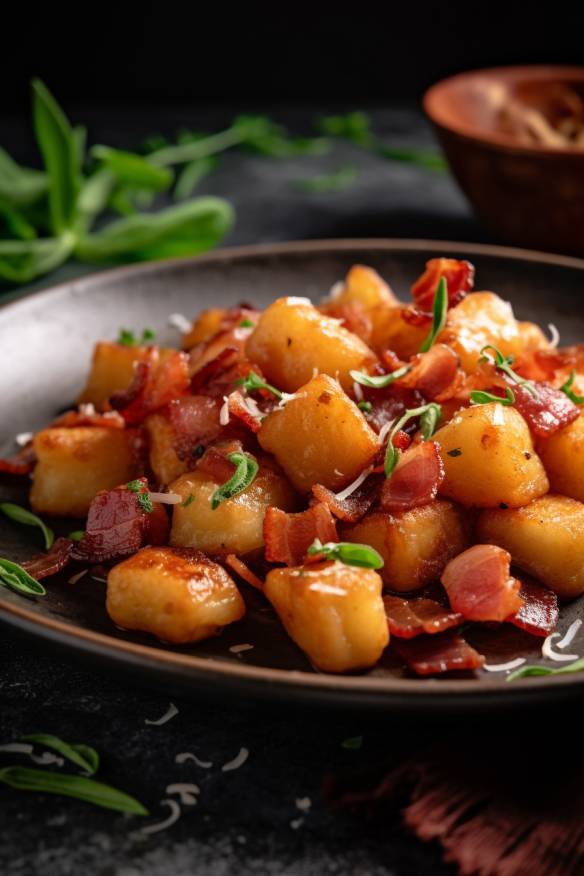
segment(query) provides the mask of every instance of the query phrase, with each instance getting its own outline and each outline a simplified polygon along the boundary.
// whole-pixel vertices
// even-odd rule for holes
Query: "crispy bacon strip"
[[[72,558],[89,562],[99,563],[132,554],[147,544],[158,545],[167,543],[169,528],[168,518],[163,506],[155,503],[151,514],[142,509],[135,494],[124,485],[111,490],[98,492],[90,506],[85,533],[81,541],[73,547]],[[146,491],[148,487],[146,479],[142,477],[141,481]]]
[[[520,596],[522,600],[522,605],[516,613],[507,619],[511,623],[533,635],[545,637],[555,630],[559,617],[558,596],[550,589],[530,579],[521,580]]]
[[[242,452],[242,445],[240,441],[233,440],[219,442],[207,448],[197,465],[197,470],[204,472],[218,483],[223,483],[229,479],[233,474],[235,468],[234,464],[227,459],[228,455],[235,452]]]
[[[30,560],[24,561],[21,565],[31,576],[39,580],[56,574],[66,567],[70,560],[73,543],[70,539],[61,537],[56,539],[49,551],[35,556]]]
[[[233,554],[228,554],[225,559],[225,563],[241,578],[250,585],[261,592],[263,592],[263,583],[259,577],[239,558]]]
[[[337,495],[324,486],[317,484],[312,487],[312,493],[317,500],[327,505],[334,516],[341,520],[354,523],[359,521],[367,512],[372,505],[377,501],[384,478],[380,475],[371,474],[352,494],[343,499],[339,499]]]
[[[144,417],[166,405],[177,397],[185,394],[189,386],[188,355],[178,351],[159,363],[159,351],[155,348],[150,348],[148,360],[137,363],[133,381],[128,390],[116,393],[110,399],[111,406],[120,412],[127,424],[136,424],[142,421]]]
[[[228,397],[228,409],[230,417],[234,417],[242,422],[249,429],[254,433],[259,432],[261,425],[261,421],[254,413],[254,400],[245,398],[242,393],[236,390],[230,393]]]
[[[537,395],[533,395],[524,386],[516,385],[512,387],[515,397],[515,406],[528,424],[531,431],[540,438],[546,438],[578,418],[580,412],[577,406],[562,392],[549,384],[541,382],[534,385]]]
[[[319,503],[300,513],[290,514],[274,507],[268,508],[264,520],[265,557],[270,562],[280,562],[290,566],[301,565],[308,549],[317,537],[322,543],[339,541],[335,522],[327,505],[323,503]]]
[[[510,553],[494,545],[479,544],[467,549],[448,563],[441,577],[442,582],[448,594],[450,604],[454,610],[461,613],[466,620],[483,621],[504,621],[519,612],[523,605],[520,593],[520,582],[510,575]]]
[[[432,312],[434,297],[441,277],[445,277],[448,287],[449,307],[454,307],[473,289],[475,269],[469,261],[444,258],[430,259],[426,264],[426,270],[410,288],[417,308],[423,311]]]
[[[381,506],[384,511],[393,512],[404,511],[427,504],[435,498],[439,487],[444,477],[444,468],[437,443],[430,441],[412,445],[402,456],[391,476],[385,480],[381,493]]]
[[[10,459],[0,459],[0,475],[5,474],[15,476],[26,476],[33,472],[36,462],[36,458],[31,440],[23,447]]]
[[[403,386],[415,389],[426,399],[432,401],[443,395],[458,378],[458,358],[451,348],[443,344],[436,344],[427,352],[416,356],[412,361],[413,368],[398,382]]]
[[[473,670],[480,668],[484,665],[485,658],[474,649],[457,632],[449,631],[442,634],[433,636],[423,636],[407,639],[394,637],[391,641],[391,647],[404,661],[410,670],[421,676],[440,674],[450,671]]]
[[[222,429],[219,422],[219,416],[221,405],[220,401],[203,395],[194,395],[172,400],[168,406],[168,415],[174,434],[173,446],[179,458],[185,460],[196,458],[198,448],[207,444],[218,437]]]
[[[86,405],[81,405],[79,410],[74,410],[68,411],[51,423],[52,427],[68,428],[85,427],[99,427],[117,429],[125,429],[125,419],[116,411],[110,411],[101,413],[91,410],[92,406]]]
[[[239,355],[239,351],[237,347],[233,346],[226,346],[212,359],[208,361],[198,369],[191,379],[191,392],[196,393],[204,389],[208,390],[210,385],[215,381],[223,377],[237,362]]]
[[[425,633],[432,635],[461,624],[463,620],[462,615],[443,606],[434,600],[426,598],[406,599],[391,595],[383,597],[383,601],[390,634],[399,638],[409,639]]]

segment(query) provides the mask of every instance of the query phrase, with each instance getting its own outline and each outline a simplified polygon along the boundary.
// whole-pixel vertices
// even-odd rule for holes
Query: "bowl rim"
[[[424,111],[432,123],[440,129],[496,150],[545,158],[568,158],[584,161],[584,149],[560,148],[535,144],[531,145],[519,144],[512,135],[494,131],[479,131],[475,125],[459,120],[454,122],[445,114],[442,103],[442,96],[456,85],[487,78],[500,81],[550,81],[561,78],[569,78],[584,82],[584,66],[542,64],[540,65],[513,65],[482,68],[461,72],[440,80],[428,88],[423,96],[422,103]]]

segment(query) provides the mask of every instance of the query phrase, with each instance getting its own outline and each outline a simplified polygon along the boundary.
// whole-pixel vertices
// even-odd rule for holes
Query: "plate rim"
[[[478,687],[475,679],[398,678],[307,672],[259,666],[183,653],[121,639],[32,611],[22,604],[5,599],[0,590],[0,621],[35,638],[63,646],[67,651],[97,657],[108,663],[141,670],[153,669],[168,679],[176,679],[178,671],[184,684],[184,675],[194,683],[243,685],[259,696],[305,696],[352,700],[382,706],[402,701],[413,707],[432,705],[477,705],[497,703],[510,706],[519,698],[523,703],[554,689],[558,694],[580,689],[584,684],[584,675],[541,676],[517,680],[508,692],[500,677],[482,678]],[[350,252],[357,249],[382,252],[407,251],[432,254],[452,250],[469,256],[476,255],[549,265],[584,271],[584,259],[504,246],[463,242],[401,238],[351,238],[328,240],[312,240],[227,247],[198,256],[127,265],[79,276],[42,289],[22,292],[0,304],[0,318],[26,307],[40,296],[51,297],[65,292],[78,282],[83,284],[82,294],[88,294],[95,285],[153,273],[164,273],[175,268],[245,260],[250,258],[335,252]],[[513,690],[517,697],[509,696]]]

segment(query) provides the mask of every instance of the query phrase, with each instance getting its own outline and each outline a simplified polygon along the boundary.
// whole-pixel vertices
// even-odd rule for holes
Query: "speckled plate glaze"
[[[120,326],[155,328],[163,342],[177,342],[176,333],[166,325],[169,313],[178,312],[191,316],[208,306],[249,300],[262,307],[279,295],[308,295],[318,301],[355,261],[374,266],[404,296],[427,259],[439,255],[468,258],[477,266],[477,288],[494,290],[512,302],[519,317],[557,325],[564,344],[584,339],[584,261],[496,247],[431,241],[365,240],[291,243],[224,250],[192,260],[169,261],[122,268],[77,279],[48,290],[29,295],[0,308],[0,453],[13,451],[15,434],[42,426],[77,396],[86,375],[92,345],[97,339],[115,337]],[[104,609],[105,585],[86,576],[73,586],[64,578],[49,579],[47,597],[30,601],[0,587],[0,620],[37,638],[40,648],[54,644],[111,671],[125,670],[149,685],[193,695],[208,692],[337,705],[425,710],[509,706],[584,692],[584,673],[554,677],[537,677],[506,684],[504,672],[435,679],[412,679],[387,655],[373,671],[339,677],[315,672],[284,632],[258,593],[246,591],[249,608],[246,620],[226,629],[222,635],[200,645],[180,649],[114,629]],[[541,641],[510,627],[501,631],[478,630],[472,640],[493,663],[524,656],[531,662],[539,661]],[[34,531],[2,520],[0,524],[0,555],[23,560],[39,550]],[[5,480],[0,482],[1,500],[24,501],[27,485]],[[584,617],[584,601],[563,607],[560,627],[563,631],[578,615]],[[569,650],[584,654],[584,636],[579,636]],[[228,649],[237,644],[252,644],[254,648],[237,654]]]

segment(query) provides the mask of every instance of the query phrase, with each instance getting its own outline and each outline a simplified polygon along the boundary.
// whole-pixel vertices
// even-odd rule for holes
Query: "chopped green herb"
[[[152,329],[148,328],[144,329],[141,337],[139,339],[133,331],[123,328],[121,328],[117,340],[118,345],[131,346],[143,345],[155,339],[156,334]]]
[[[348,750],[359,750],[362,748],[363,740],[363,736],[356,736],[347,738],[341,742],[341,747]]]
[[[189,506],[195,499],[195,495],[191,493],[181,504],[181,507],[185,508]]]
[[[445,325],[448,311],[448,289],[446,279],[442,276],[439,281],[434,298],[433,309],[433,321],[431,331],[420,347],[420,353],[427,352],[432,346]]]
[[[367,401],[360,401],[357,406],[364,413],[369,413],[372,411],[373,407],[372,403]]]
[[[350,371],[350,375],[355,382],[361,385],[372,388],[382,388],[386,387],[395,381],[406,375],[411,369],[412,365],[405,365],[386,375],[373,376],[361,371],[354,370]]]
[[[246,377],[235,380],[235,385],[240,386],[248,393],[263,389],[268,391],[274,395],[279,399],[283,399],[283,393],[278,389],[262,380],[259,375],[252,371]]]
[[[370,148],[376,143],[371,130],[371,121],[368,115],[359,111],[354,111],[343,115],[330,116],[319,119],[317,123],[318,129],[326,135],[341,138],[361,147]]]
[[[85,531],[81,530],[76,530],[78,531],[73,531],[69,533],[67,537],[72,541],[77,542],[81,541],[85,534]]]
[[[70,797],[102,807],[118,811],[141,815],[147,815],[148,811],[139,801],[129,795],[110,786],[86,777],[16,766],[0,769],[0,782],[5,784],[14,789],[48,793]]]
[[[405,148],[396,148],[381,146],[378,149],[378,153],[383,157],[390,160],[413,164],[431,170],[439,172],[446,172],[449,166],[443,156],[438,153],[424,150]]]
[[[574,404],[579,405],[584,404],[584,396],[579,396],[572,388],[576,374],[575,368],[573,369],[565,383],[560,388]]]
[[[354,182],[357,176],[357,169],[352,166],[346,165],[333,172],[316,176],[311,179],[298,180],[294,182],[296,186],[309,192],[318,193],[342,190],[351,186]]]
[[[523,677],[566,674],[584,670],[584,658],[581,658],[560,668],[551,668],[546,666],[540,665],[523,666],[512,672],[508,675],[506,680],[509,682]]]
[[[538,394],[533,382],[519,376],[511,367],[513,360],[513,356],[505,357],[494,345],[486,345],[481,350],[481,355],[479,359],[479,363],[486,362],[493,364],[496,368],[504,373],[516,384],[524,387],[533,397],[537,398]],[[484,351],[492,351],[492,357],[486,355]]]
[[[244,319],[240,321],[239,326],[240,327],[249,328],[254,327],[254,322],[248,319]]]
[[[127,488],[132,492],[136,494],[136,499],[141,509],[147,513],[152,513],[153,507],[147,486],[141,480],[137,479],[127,483]]]
[[[33,577],[22,567],[18,564],[4,558],[0,558],[0,583],[12,590],[26,596],[44,596],[46,591],[43,585]]]
[[[10,519],[17,523],[25,525],[38,527],[43,534],[46,550],[50,549],[54,541],[54,532],[36,515],[21,506],[7,502],[5,503],[0,503],[0,510]]]
[[[380,554],[374,549],[367,545],[345,542],[336,543],[332,541],[323,545],[319,539],[315,539],[311,546],[307,550],[307,554],[311,556],[317,555],[321,555],[325,558],[339,561],[347,565],[373,569],[379,569],[383,567],[384,561]]]
[[[22,737],[22,741],[32,743],[56,751],[64,757],[84,770],[91,775],[95,773],[99,767],[99,756],[96,750],[91,747],[80,744],[71,744],[64,741],[57,737],[50,734],[37,733]]]
[[[432,436],[439,422],[442,413],[441,406],[435,403],[430,403],[418,408],[406,410],[402,416],[397,419],[392,427],[388,436],[384,465],[384,470],[386,478],[391,476],[399,460],[400,452],[393,444],[393,438],[410,420],[420,416],[420,427],[424,440],[429,440]]]
[[[246,489],[252,483],[256,476],[259,469],[258,463],[252,457],[247,454],[238,452],[233,452],[227,456],[227,459],[235,465],[236,469],[232,477],[215,491],[211,498],[211,506],[214,511],[224,501],[232,498]]]
[[[459,448],[455,448],[447,452],[447,455],[454,458],[462,455],[462,451]]]
[[[512,390],[508,386],[505,390],[505,396],[504,398],[485,391],[472,391],[470,395],[471,404],[479,405],[491,403],[499,403],[505,406],[510,406],[514,404],[515,400],[515,396]]]

